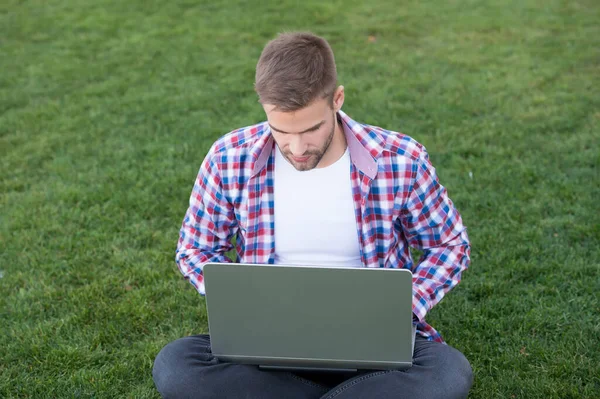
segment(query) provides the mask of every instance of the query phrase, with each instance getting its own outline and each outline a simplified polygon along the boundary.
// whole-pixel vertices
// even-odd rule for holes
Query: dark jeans
[[[405,371],[389,370],[342,374],[328,373],[304,373],[281,371],[264,371],[255,366],[221,362],[212,355],[209,335],[199,335],[182,338],[168,344],[159,353],[154,363],[153,376],[157,389],[164,398],[318,398],[326,399],[369,398],[465,398],[472,384],[472,371],[468,361],[459,351],[447,345],[427,340],[417,335],[412,367]]]

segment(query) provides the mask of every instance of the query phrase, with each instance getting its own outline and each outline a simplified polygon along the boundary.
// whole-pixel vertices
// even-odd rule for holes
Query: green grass
[[[208,331],[203,301],[177,271],[173,260],[178,231],[199,165],[213,140],[230,130],[265,120],[252,89],[255,63],[265,42],[282,30],[310,30],[327,38],[335,50],[341,84],[346,86],[346,112],[355,119],[409,134],[424,144],[469,229],[473,247],[471,268],[460,285],[427,317],[451,344],[465,353],[476,373],[471,398],[600,398],[600,178],[600,4],[593,0],[400,1],[282,1],[271,4],[255,1],[178,1],[4,0],[0,6],[0,397],[45,398],[68,397],[157,398],[150,375],[154,357],[163,345],[179,337]]]

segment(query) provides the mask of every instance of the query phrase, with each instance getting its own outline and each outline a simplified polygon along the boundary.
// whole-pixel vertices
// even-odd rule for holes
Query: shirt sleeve
[[[208,262],[227,263],[232,261],[224,254],[233,248],[231,238],[236,232],[237,224],[233,207],[227,200],[223,194],[222,183],[217,164],[211,149],[201,165],[190,197],[189,206],[185,215],[182,225],[176,251],[176,263],[183,276],[190,281],[200,294],[205,295],[202,267]]]
[[[444,296],[448,292],[460,282],[462,272],[468,268],[470,261],[470,245],[466,230],[462,223],[461,217],[448,196],[447,191],[439,182],[433,167],[424,149],[420,157],[413,166],[413,174],[414,178],[408,198],[402,210],[400,221],[406,238],[410,246],[423,251],[423,255],[418,264],[413,267],[413,312],[418,321],[423,321],[427,312],[435,306]]]

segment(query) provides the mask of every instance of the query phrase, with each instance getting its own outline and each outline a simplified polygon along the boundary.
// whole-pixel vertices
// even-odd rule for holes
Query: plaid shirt
[[[342,123],[351,157],[350,170],[357,228],[363,266],[373,268],[407,268],[413,272],[413,311],[418,333],[428,339],[444,342],[438,332],[425,322],[425,315],[451,289],[460,282],[461,274],[469,265],[470,246],[465,227],[446,190],[439,182],[424,147],[409,136],[356,122],[340,110],[338,116]],[[202,268],[206,262],[232,262],[224,253],[234,248],[230,241],[235,235],[236,263],[273,264],[275,252],[274,215],[274,142],[268,123],[263,123],[236,130],[224,136],[214,143],[200,167],[180,233],[176,254],[176,261],[181,273],[204,295]],[[424,251],[423,256],[417,264],[413,262],[408,246]]]

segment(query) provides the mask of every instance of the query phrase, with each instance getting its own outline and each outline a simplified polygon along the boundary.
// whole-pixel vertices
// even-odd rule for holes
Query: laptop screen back
[[[212,351],[219,359],[254,364],[295,368],[377,369],[410,367],[414,332],[412,325],[412,274],[405,269],[330,268],[269,265],[207,264],[204,268],[206,295]]]

